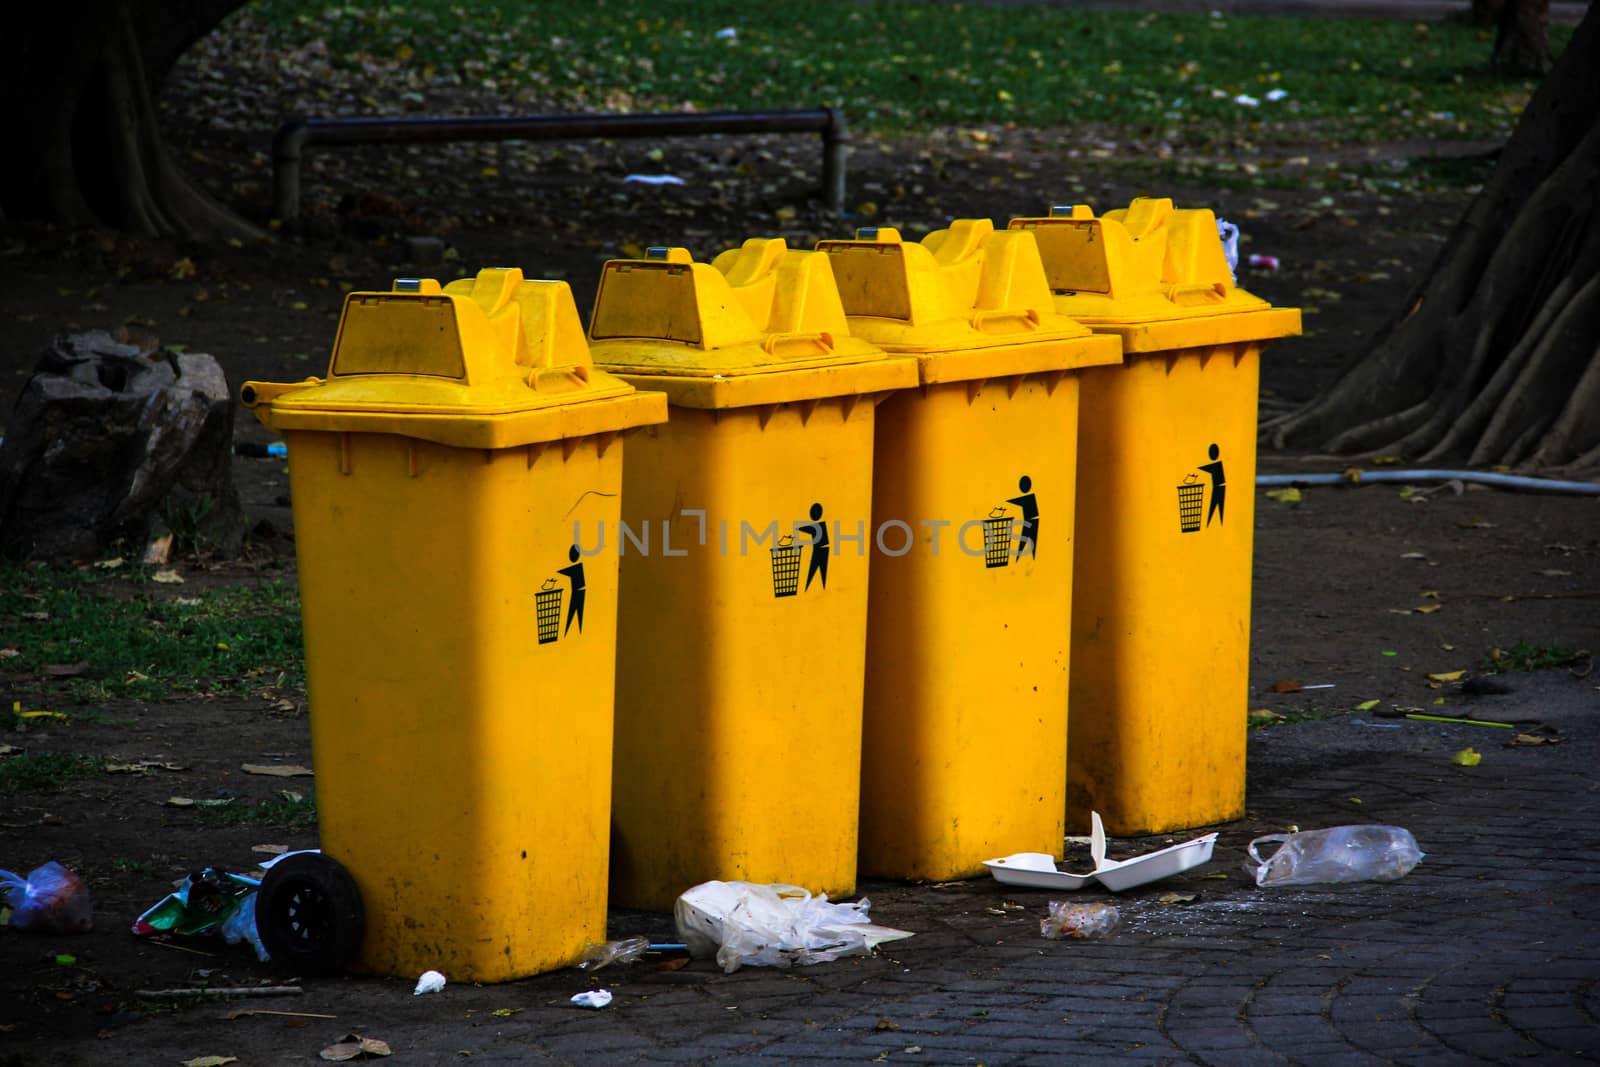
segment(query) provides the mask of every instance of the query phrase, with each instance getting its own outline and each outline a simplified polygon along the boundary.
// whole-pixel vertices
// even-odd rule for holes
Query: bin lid
[[[346,297],[326,378],[294,383],[246,382],[240,396],[262,422],[273,429],[394,433],[461,447],[501,448],[611,431],[666,421],[665,398],[639,393],[632,385],[593,366],[571,291],[566,282],[525,279],[519,268],[492,268],[442,286],[436,279],[399,279],[391,292],[352,292]]]
[[[989,219],[961,219],[915,243],[906,243],[897,230],[887,227],[861,229],[854,240],[824,240],[816,248],[829,256],[852,330],[889,351],[917,357],[921,383],[929,384],[1068,369],[1120,361],[1120,349],[1055,310],[1035,240],[1027,231],[996,231]]]
[[[696,263],[685,248],[652,247],[644,259],[611,260],[604,266],[589,327],[589,343],[597,364],[640,385],[667,392],[670,404],[702,408],[728,408],[872,393],[916,385],[915,369],[906,359],[889,359],[882,349],[851,333],[827,257],[787,247],[785,240],[755,238],[717,257],[713,263]]]
[[[1249,340],[1267,340],[1300,333],[1300,311],[1293,308],[1278,308],[1236,286],[1210,209],[1177,210],[1169,198],[1136,198],[1128,206],[1096,217],[1087,205],[1052,208],[1050,216],[1011,219],[1008,229],[1035,234],[1055,308],[1094,329],[1121,335],[1126,354]]]

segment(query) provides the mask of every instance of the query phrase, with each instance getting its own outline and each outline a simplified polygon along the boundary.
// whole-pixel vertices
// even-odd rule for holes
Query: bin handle
[[[834,337],[829,331],[813,333],[787,332],[769,334],[762,340],[762,348],[769,355],[778,358],[800,358],[833,352],[835,345]]]
[[[533,369],[527,376],[526,384],[535,391],[558,392],[570,391],[574,388],[572,380],[575,376],[580,387],[588,384],[590,379],[590,368],[582,363],[553,367],[541,367]]]
[[[971,321],[972,328],[982,333],[995,334],[1037,329],[1041,322],[1040,313],[1035,309],[1029,308],[1024,310],[992,310],[976,312]]]
[[[1169,300],[1181,306],[1191,306],[1216,303],[1224,301],[1227,295],[1227,285],[1221,281],[1211,283],[1182,283],[1169,287],[1166,294]]]

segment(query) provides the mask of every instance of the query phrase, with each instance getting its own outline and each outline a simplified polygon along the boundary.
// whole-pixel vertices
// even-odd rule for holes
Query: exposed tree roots
[[[1410,461],[1464,460],[1470,464],[1572,472],[1600,467],[1600,46],[1600,22],[1590,9],[1556,68],[1535,95],[1487,185],[1472,203],[1423,283],[1375,339],[1372,347],[1326,393],[1299,410],[1264,423],[1262,436],[1276,447],[1310,447],[1345,453],[1395,452]]]

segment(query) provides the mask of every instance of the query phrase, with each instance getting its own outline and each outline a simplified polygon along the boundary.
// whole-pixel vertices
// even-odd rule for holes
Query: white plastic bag
[[[674,910],[677,930],[693,957],[715,956],[723,970],[730,974],[743,965],[786,967],[829,961],[845,955],[868,954],[880,943],[911,936],[909,932],[872,924],[866,917],[871,903],[865,898],[850,904],[830,904],[825,894],[816,896],[802,888],[785,884],[709,881],[689,889],[677,899]]]
[[[1425,856],[1410,832],[1401,827],[1372,825],[1347,825],[1322,830],[1262,836],[1251,841],[1247,851],[1254,863],[1245,865],[1259,887],[1337,883],[1370,880],[1393,881],[1410,872]],[[1279,848],[1263,860],[1258,845],[1280,841]]]

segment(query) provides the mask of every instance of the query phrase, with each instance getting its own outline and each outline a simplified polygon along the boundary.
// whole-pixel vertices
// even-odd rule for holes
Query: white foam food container
[[[1053,857],[1047,853],[1025,852],[986,861],[985,865],[999,883],[1027,888],[1077,890],[1096,880],[1115,893],[1160,880],[1204,864],[1211,859],[1217,836],[1215,832],[1141,856],[1112,861],[1106,859],[1106,841],[1102,821],[1098,813],[1091,813],[1091,856],[1096,867],[1088,874],[1076,874],[1059,870]]]

